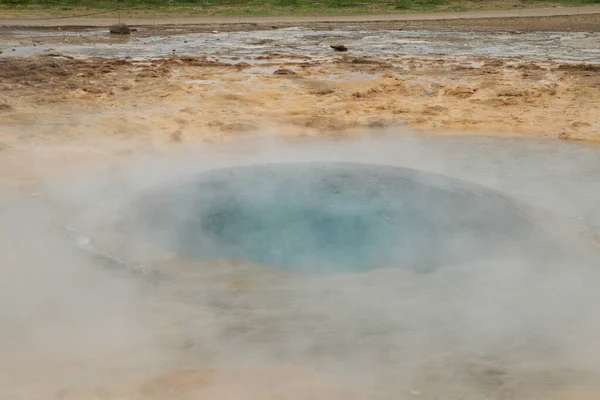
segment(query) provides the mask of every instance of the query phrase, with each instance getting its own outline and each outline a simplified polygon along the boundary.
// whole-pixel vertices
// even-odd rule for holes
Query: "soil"
[[[370,128],[384,129],[398,125],[409,125],[417,129],[443,133],[453,131],[551,137],[571,140],[600,141],[600,115],[594,111],[600,108],[600,78],[597,65],[521,61],[513,59],[472,59],[451,61],[419,58],[403,59],[346,55],[320,60],[308,56],[301,60],[291,60],[289,55],[270,55],[265,58],[226,63],[214,57],[177,56],[150,60],[92,58],[75,58],[55,52],[39,56],[0,58],[0,122],[2,129],[0,146],[16,146],[26,137],[30,140],[55,141],[72,140],[85,134],[112,136],[152,136],[158,140],[212,140],[254,133],[276,132],[287,137],[329,135],[351,135]]]

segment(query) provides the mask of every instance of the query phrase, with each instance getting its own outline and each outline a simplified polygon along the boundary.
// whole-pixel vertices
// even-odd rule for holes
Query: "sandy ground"
[[[592,62],[595,53],[581,52],[592,59],[559,60],[554,57],[536,58],[536,46],[530,58],[517,56],[419,53],[418,48],[408,48],[401,54],[365,54],[359,51],[360,43],[345,36],[322,37],[320,48],[290,48],[278,44],[278,39],[255,37],[232,55],[226,45],[208,48],[198,54],[180,54],[171,50],[173,42],[184,43],[192,34],[230,41],[235,31],[263,32],[265,25],[237,26],[216,25],[138,29],[132,39],[92,33],[82,28],[44,29],[1,28],[0,37],[4,54],[0,58],[0,173],[1,188],[38,190],[40,178],[65,175],[97,161],[104,164],[196,143],[220,144],[256,138],[310,139],[328,137],[336,139],[393,134],[398,128],[442,135],[464,134],[540,138],[556,141],[600,142],[600,64]],[[250,399],[340,399],[367,398],[346,382],[340,383],[334,377],[297,366],[272,368],[188,367],[174,361],[172,370],[140,371],[138,381],[114,379],[113,385],[81,385],[65,383],[54,395],[57,400],[81,400]],[[438,22],[382,23],[348,29],[385,31],[441,29],[463,32],[478,30],[509,35],[508,42],[518,43],[527,31],[581,30],[581,35],[569,39],[583,50],[597,49],[597,35],[599,16],[577,16],[531,20],[457,21],[450,26]],[[596,400],[598,393],[583,386],[575,391],[561,386],[536,398],[519,392],[524,381],[507,379],[500,370],[489,368],[468,376],[492,399]],[[187,299],[196,288],[182,286],[164,288],[153,305],[180,325],[165,330],[168,343],[185,354],[196,354],[177,329],[195,323],[192,311],[171,300],[174,293]],[[303,29],[316,36],[331,31],[346,30],[346,26],[313,23]],[[251,279],[245,276],[222,284],[234,289],[254,287]],[[441,46],[464,43],[443,33],[431,40]],[[436,395],[426,398],[417,389],[388,397],[442,399]],[[337,54],[327,46],[339,42],[347,43],[351,51]],[[271,35],[287,36],[286,24],[267,29]],[[261,326],[263,316],[257,311],[253,326]],[[165,43],[153,57],[154,42]],[[112,376],[121,377],[119,368],[113,367]],[[228,321],[231,330],[238,328],[237,321]],[[425,39],[417,35],[411,45]],[[193,326],[201,333],[207,326]],[[311,312],[323,307],[318,303]],[[60,376],[60,362],[55,371]],[[31,398],[28,392],[20,398]]]
[[[241,15],[223,16],[183,15],[175,14],[165,16],[161,9],[156,10],[130,9],[101,11],[95,10],[85,10],[55,11],[44,9],[16,9],[4,8],[0,17],[0,25],[17,26],[56,26],[60,25],[81,26],[102,26],[112,23],[117,19],[124,19],[134,25],[167,25],[171,24],[184,25],[224,23],[252,23],[256,24],[279,23],[305,24],[320,21],[340,23],[347,22],[392,21],[437,21],[466,19],[471,20],[519,18],[545,18],[555,16],[579,16],[592,15],[600,13],[600,6],[592,5],[573,7],[563,7],[550,4],[545,7],[536,7],[534,3],[523,6],[522,2],[515,2],[509,3],[505,1],[492,4],[488,0],[487,10],[480,10],[444,12],[404,13],[343,15],[249,16]]]
[[[179,141],[198,138],[210,140],[258,133],[267,126],[288,136],[345,135],[364,128],[385,128],[397,124],[408,124],[419,129],[502,133],[576,140],[599,141],[599,91],[598,66],[583,64],[554,64],[480,59],[454,62],[412,59],[393,63],[374,57],[341,56],[330,62],[312,61],[288,62],[285,56],[270,56],[257,67],[245,61],[231,65],[200,57],[176,57],[151,62],[123,60],[71,60],[56,56],[1,60],[3,109],[0,121],[4,127],[2,146],[14,145],[22,140],[13,131],[30,122],[27,136],[56,140],[68,140],[89,131],[104,135],[126,135],[135,131],[159,139]]]

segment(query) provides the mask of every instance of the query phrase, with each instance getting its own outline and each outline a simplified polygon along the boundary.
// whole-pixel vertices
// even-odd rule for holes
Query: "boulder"
[[[112,34],[129,34],[132,32],[131,31],[127,24],[120,22],[109,27],[109,32]]]
[[[345,45],[341,44],[338,44],[334,45],[329,46],[336,51],[341,52],[347,52],[348,50],[348,49]]]

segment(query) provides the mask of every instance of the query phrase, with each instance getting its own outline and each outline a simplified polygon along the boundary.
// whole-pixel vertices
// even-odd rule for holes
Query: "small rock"
[[[275,75],[295,75],[297,74],[293,71],[289,69],[284,68],[280,68],[273,73]]]
[[[17,50],[13,48],[12,50],[13,52]]]
[[[109,27],[109,32],[112,34],[129,34],[132,32],[131,31],[127,24],[120,22]]]
[[[139,30],[136,28],[130,28],[130,32],[136,32]]]
[[[220,32],[216,30],[215,30],[211,32],[214,34],[218,34]]]
[[[336,51],[341,52],[347,52],[348,50],[348,49],[345,45],[341,44],[336,44],[338,45],[331,45],[330,47]]]

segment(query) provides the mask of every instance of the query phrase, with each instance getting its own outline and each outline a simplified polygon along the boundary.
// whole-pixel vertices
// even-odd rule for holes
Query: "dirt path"
[[[260,24],[271,23],[354,22],[395,21],[419,21],[471,19],[510,18],[539,17],[566,16],[600,14],[600,5],[579,7],[560,7],[485,11],[399,14],[367,15],[308,16],[242,16],[200,17],[196,16],[174,17],[162,16],[134,17],[128,18],[126,12],[122,11],[120,17],[118,11],[109,11],[97,14],[97,17],[46,17],[24,18],[0,18],[0,26],[105,26],[113,23],[120,19],[125,19],[130,25],[160,25],[183,24],[211,24],[234,23],[256,23]]]

